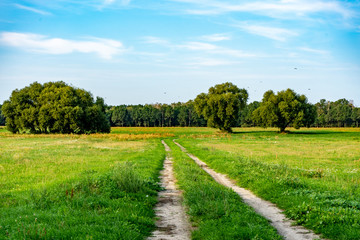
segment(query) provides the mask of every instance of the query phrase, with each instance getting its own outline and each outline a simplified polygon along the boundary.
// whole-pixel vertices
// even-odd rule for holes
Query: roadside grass
[[[0,239],[142,239],[150,235],[155,226],[153,208],[157,201],[157,193],[160,189],[157,178],[166,154],[159,140],[123,141],[87,137],[83,138],[61,137],[53,136],[49,138],[41,137],[37,138],[24,135],[22,138],[0,137]]]
[[[195,229],[192,233],[192,239],[273,239],[282,239],[274,228],[269,225],[268,221],[255,213],[250,207],[243,203],[239,196],[231,190],[217,183],[191,159],[176,146],[169,138],[166,142],[172,149],[171,154],[173,158],[175,175],[181,190],[183,190],[184,202],[188,210],[193,225]]]
[[[251,190],[261,197],[276,204],[285,211],[286,215],[295,220],[300,224],[312,229],[327,238],[334,239],[359,239],[360,231],[360,129],[312,129],[297,131],[292,130],[289,134],[279,134],[273,131],[265,131],[258,129],[236,129],[237,133],[221,138],[184,138],[177,140],[192,153],[208,164],[212,168],[236,180],[239,185]]]

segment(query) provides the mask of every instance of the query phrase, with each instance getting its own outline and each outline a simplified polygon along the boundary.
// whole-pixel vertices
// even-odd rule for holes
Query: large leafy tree
[[[235,85],[231,83],[227,82],[225,83],[216,85],[210,88],[207,94],[203,93],[199,94],[195,99],[194,104],[196,111],[206,119],[209,127],[219,128],[220,130],[228,132],[232,132],[232,128],[236,125],[240,112],[245,106],[248,98],[248,92],[244,89],[240,89]]]
[[[303,126],[309,126],[315,121],[316,115],[316,109],[313,105],[309,104],[307,98],[303,95],[296,94],[292,89],[286,89],[288,90],[281,91],[276,94],[271,90],[264,93],[262,101],[259,108],[256,109],[253,113],[254,120],[258,121],[258,124],[264,127],[269,127],[274,126],[279,128],[280,132],[284,132],[287,127],[291,125],[297,129]]]
[[[20,90],[16,89],[12,93],[9,100],[5,101],[2,108],[4,116],[7,118],[6,123],[8,130],[14,133],[21,132],[42,133],[81,133],[106,132],[110,132],[110,126],[105,114],[105,105],[102,98],[97,98],[96,103],[91,94],[87,91],[70,86],[60,80],[59,82],[50,82],[43,84],[35,82],[30,85]]]

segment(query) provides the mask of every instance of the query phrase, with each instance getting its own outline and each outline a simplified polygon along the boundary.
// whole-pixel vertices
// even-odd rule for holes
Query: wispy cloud
[[[19,4],[14,4],[15,7],[19,9],[21,9],[32,12],[43,15],[53,15],[49,12],[45,11],[30,7]]]
[[[322,50],[306,47],[303,47],[299,48],[300,50],[311,53],[322,55],[328,55],[329,53],[329,51]]]
[[[187,65],[194,67],[210,67],[217,66],[230,65],[237,64],[238,62],[221,59],[209,58],[195,58],[191,60],[190,61]]]
[[[273,40],[280,41],[285,41],[290,37],[295,37],[299,35],[297,32],[282,28],[271,27],[258,25],[251,25],[244,23],[245,24],[240,24],[236,26],[238,27],[252,34],[253,34],[265,37]]]
[[[94,53],[98,54],[102,58],[107,59],[111,59],[115,55],[120,53],[124,51],[123,45],[121,42],[109,39],[96,38],[92,38],[87,41],[81,41],[71,40],[59,38],[50,38],[46,36],[42,35],[28,33],[6,32],[2,32],[0,35],[0,44],[4,45],[23,49],[27,51],[49,54],[68,54],[76,52],[85,53]]]
[[[190,50],[194,50],[198,51],[199,50],[204,51],[214,50],[218,48],[216,45],[207,43],[199,42],[187,42],[187,43],[180,45],[177,46],[180,48],[182,48]]]
[[[234,49],[223,47],[213,44],[201,42],[189,42],[176,46],[177,48],[190,50],[191,51],[198,51],[210,54],[228,56],[238,58],[251,57],[255,57],[255,55],[254,54],[246,53],[242,51]]]
[[[185,11],[189,14],[203,15],[218,14],[222,14],[232,12],[249,12],[257,14],[276,17],[280,17],[284,15],[289,16],[296,16],[321,12],[326,12],[338,14],[346,18],[354,15],[354,12],[341,3],[337,1],[307,0],[296,0],[264,1],[255,1],[257,2],[250,1],[243,3],[235,3],[232,1],[221,1],[205,0],[201,1],[195,0],[173,0],[173,1],[196,5],[198,9],[189,9]]]
[[[142,38],[145,43],[152,44],[156,44],[160,45],[167,46],[170,44],[168,40],[161,38],[153,36],[146,36],[142,37]]]
[[[231,37],[227,34],[213,34],[211,35],[205,35],[200,37],[200,39],[205,40],[203,41],[215,42],[229,40],[231,40]]]

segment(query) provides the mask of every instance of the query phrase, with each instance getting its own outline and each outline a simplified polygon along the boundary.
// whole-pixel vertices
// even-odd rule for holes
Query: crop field
[[[360,233],[360,129],[351,128],[333,129],[290,129],[290,133],[279,134],[276,129],[248,128],[234,129],[234,134],[227,134],[208,128],[125,128],[113,128],[110,134],[71,135],[49,134],[38,135],[24,134],[12,134],[0,127],[0,239],[145,239],[155,228],[155,213],[153,209],[157,201],[159,175],[166,153],[160,140],[165,139],[172,150],[175,175],[184,194],[184,203],[193,225],[192,239],[282,239],[267,222],[246,206],[236,194],[216,183],[208,176],[172,143],[173,138],[215,170],[226,174],[240,186],[249,189],[259,196],[274,203],[284,211],[288,217],[329,239],[359,239]]]

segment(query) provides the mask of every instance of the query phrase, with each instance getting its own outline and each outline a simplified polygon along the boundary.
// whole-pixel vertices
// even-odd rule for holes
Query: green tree
[[[129,113],[126,105],[121,105],[113,108],[111,119],[115,126],[119,126],[123,127],[129,124],[126,123],[129,123],[130,114]]]
[[[328,112],[329,105],[330,103],[324,99],[322,99],[317,103],[315,105],[317,113],[317,117],[315,121],[316,126],[319,127],[325,127],[326,125],[326,120]]]
[[[255,120],[260,125],[264,127],[270,127],[274,126],[279,128],[280,132],[284,132],[287,127],[291,125],[297,129],[303,126],[308,126],[312,124],[315,120],[316,116],[316,112],[314,107],[309,103],[305,95],[300,95],[296,94],[292,89],[286,89],[288,90],[281,91],[276,94],[270,90],[264,93],[262,101],[258,109],[253,112],[253,116]]]
[[[359,127],[360,119],[360,108],[356,108],[354,107],[352,111],[352,115],[351,116],[354,126]]]
[[[203,93],[199,94],[194,101],[194,105],[196,110],[198,114],[203,116],[207,121],[209,127],[219,128],[220,130],[228,132],[232,132],[232,128],[236,125],[240,112],[245,106],[248,98],[248,92],[244,89],[240,89],[235,85],[231,83],[227,82],[228,83],[219,84],[214,86],[210,88],[207,94]]]
[[[2,113],[2,106],[0,103],[0,126],[4,126],[5,124],[5,117]]]
[[[12,93],[9,100],[5,101],[3,108],[4,114],[7,119],[7,129],[14,133],[20,132],[43,133],[81,133],[106,132],[110,132],[110,126],[105,114],[105,105],[102,99],[99,97],[95,103],[91,93],[84,90],[72,87],[61,81],[57,82],[49,82],[42,85],[36,82],[20,90],[16,89]]]
[[[256,126],[256,123],[253,118],[253,112],[260,106],[260,102],[256,101],[253,102],[247,105],[241,113],[239,120],[239,124],[237,125],[244,127],[252,127]]]

